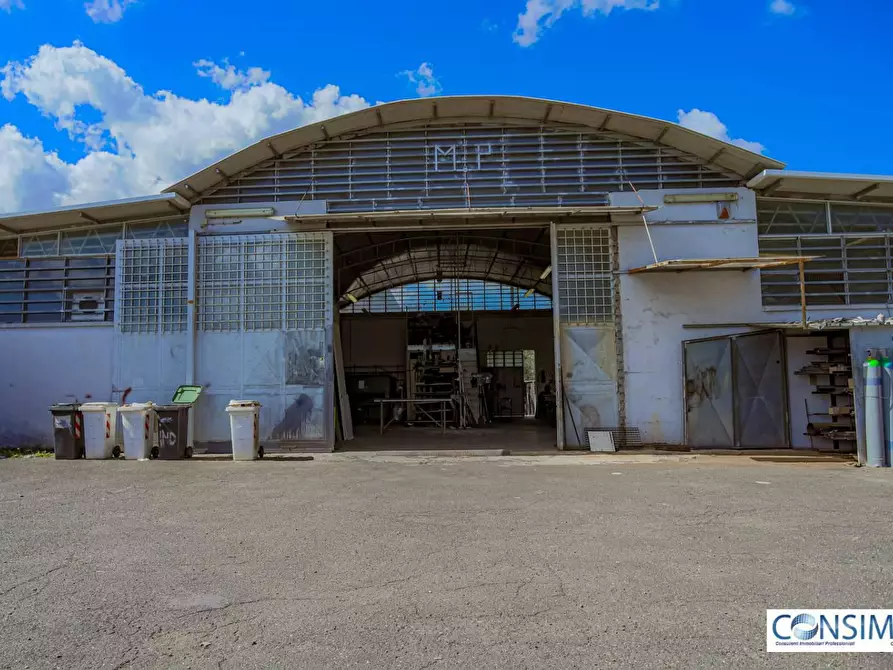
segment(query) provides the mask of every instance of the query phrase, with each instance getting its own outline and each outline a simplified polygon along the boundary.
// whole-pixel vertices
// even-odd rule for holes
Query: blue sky
[[[369,104],[430,94],[520,94],[588,104],[677,121],[725,139],[745,141],[793,169],[892,174],[893,132],[889,123],[893,78],[889,28],[893,23],[893,3],[881,0],[846,3],[835,0],[457,0],[449,2],[332,0],[328,2],[204,0],[0,0],[0,127],[0,212],[150,193],[264,135]],[[158,91],[170,91],[174,96],[159,101]]]

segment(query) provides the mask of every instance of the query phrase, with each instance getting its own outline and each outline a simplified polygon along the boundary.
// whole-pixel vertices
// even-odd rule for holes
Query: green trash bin
[[[83,458],[85,454],[85,446],[83,434],[83,417],[80,411],[80,405],[76,403],[57,403],[49,408],[53,419],[54,437],[54,454],[56,459],[65,460],[73,460]]]
[[[170,405],[156,406],[154,409],[158,419],[158,458],[162,460],[178,460],[192,457],[193,450],[189,443],[189,413],[193,405],[198,399],[202,390],[202,386],[180,386],[174,394]]]

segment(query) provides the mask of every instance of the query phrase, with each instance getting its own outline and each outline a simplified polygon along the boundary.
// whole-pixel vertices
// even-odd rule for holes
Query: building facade
[[[892,346],[885,318],[892,295],[893,178],[788,172],[781,163],[666,122],[578,105],[514,97],[429,98],[382,105],[294,130],[257,143],[151,197],[0,217],[0,342],[4,359],[0,411],[0,441],[10,445],[45,444],[52,438],[47,406],[53,402],[91,399],[165,402],[181,383],[201,384],[206,390],[196,408],[192,436],[197,447],[228,442],[227,401],[247,397],[262,401],[261,435],[265,443],[333,448],[338,440],[339,375],[353,366],[406,368],[407,326],[396,314],[455,312],[460,334],[467,314],[478,342],[476,365],[489,369],[516,350],[536,353],[536,375],[520,379],[536,394],[548,386],[556,395],[555,445],[584,447],[590,428],[637,431],[643,442],[718,448],[814,448],[855,451],[859,397],[825,374],[826,351],[844,349],[855,388],[866,349]]]

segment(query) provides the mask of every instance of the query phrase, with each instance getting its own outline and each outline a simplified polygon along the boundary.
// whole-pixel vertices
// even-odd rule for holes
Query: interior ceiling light
[[[358,303],[358,299],[351,293],[346,293],[345,296],[349,301],[355,304]]]
[[[542,273],[539,278],[540,280],[544,280],[551,274],[552,270],[552,266],[550,264]]]
[[[524,298],[528,298],[532,296],[534,292],[534,288],[531,288],[527,290],[524,296]]]

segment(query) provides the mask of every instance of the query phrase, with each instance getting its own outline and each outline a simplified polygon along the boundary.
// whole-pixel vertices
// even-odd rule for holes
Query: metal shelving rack
[[[809,408],[808,400],[805,399],[808,425],[806,434],[812,440],[816,437],[831,441],[831,450],[837,452],[851,452],[855,450],[856,438],[854,423],[852,362],[848,335],[844,333],[827,333],[826,346],[808,350],[806,354],[827,359],[811,361],[807,366],[797,370],[795,374],[808,376],[814,388],[811,394],[825,396],[829,398],[827,412],[812,412]],[[824,421],[811,422],[811,417],[825,417]]]

